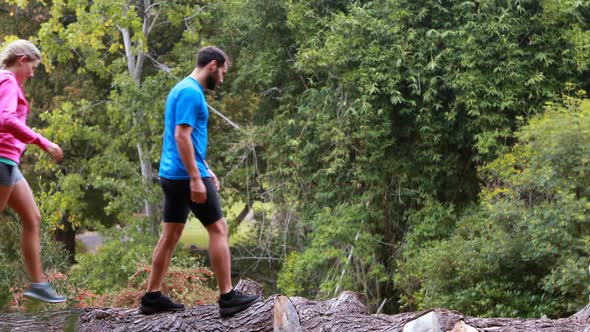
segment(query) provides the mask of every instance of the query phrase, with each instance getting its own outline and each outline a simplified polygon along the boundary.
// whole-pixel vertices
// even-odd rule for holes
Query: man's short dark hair
[[[228,57],[222,50],[215,46],[206,46],[208,47],[201,48],[198,53],[197,58],[197,67],[203,67],[210,63],[211,61],[216,60],[219,66],[223,66],[227,61],[228,66],[232,63]]]

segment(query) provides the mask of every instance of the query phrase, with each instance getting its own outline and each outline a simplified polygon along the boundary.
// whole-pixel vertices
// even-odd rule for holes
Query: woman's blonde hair
[[[41,54],[38,48],[34,44],[27,40],[16,40],[4,48],[0,54],[0,68],[4,69],[13,65],[14,65],[17,59],[22,56],[26,56],[29,61],[36,60],[41,60]]]

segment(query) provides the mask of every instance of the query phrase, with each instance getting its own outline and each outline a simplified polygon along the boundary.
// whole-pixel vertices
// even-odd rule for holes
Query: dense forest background
[[[194,68],[196,53],[200,46],[213,44],[223,48],[234,61],[222,87],[208,97],[209,104],[235,124],[212,113],[208,162],[221,180],[224,211],[234,232],[242,221],[254,225],[232,249],[236,273],[264,282],[267,291],[318,299],[333,297],[344,289],[365,293],[374,312],[394,313],[438,306],[477,316],[564,317],[584,307],[590,295],[590,104],[584,92],[590,89],[590,0],[393,0],[359,1],[333,0],[126,0],[5,0],[0,3],[0,43],[22,38],[33,40],[43,52],[43,64],[25,89],[32,108],[29,124],[63,147],[66,157],[62,164],[55,164],[34,145],[26,151],[21,168],[34,189],[44,220],[43,258],[52,282],[71,299],[66,306],[134,306],[143,290],[158,229],[162,195],[157,183],[165,98],[170,88]],[[8,210],[0,218],[0,298],[5,310],[38,310],[39,305],[23,301],[21,294],[26,283],[18,248],[18,218]],[[214,285],[204,257],[179,246],[167,284],[171,296],[190,305],[215,301]],[[73,244],[75,232],[98,230],[105,244],[94,255]]]

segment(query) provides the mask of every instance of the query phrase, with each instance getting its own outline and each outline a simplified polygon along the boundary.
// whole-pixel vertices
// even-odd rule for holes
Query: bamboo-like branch
[[[229,119],[220,112],[216,110],[216,109],[209,105],[208,104],[209,109],[210,109],[216,114],[221,117],[221,118],[227,122],[233,127],[236,129],[242,130],[241,129],[237,124],[236,124]]]
[[[128,69],[129,73],[133,73],[135,72],[136,64],[135,59],[132,54],[131,49],[132,46],[131,43],[129,30],[127,28],[123,28],[118,25],[117,24],[117,29],[121,32],[123,39],[125,49],[125,53],[127,58]]]
[[[162,10],[158,9],[155,14],[153,19],[152,19],[150,24],[148,28],[146,34],[146,38],[150,33],[151,35],[151,32],[156,25],[157,20]]]

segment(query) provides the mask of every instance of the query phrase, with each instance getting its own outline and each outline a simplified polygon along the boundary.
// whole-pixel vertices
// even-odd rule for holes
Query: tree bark
[[[179,312],[170,312],[151,315],[141,315],[137,309],[107,308],[88,308],[77,311],[60,311],[30,316],[22,314],[8,314],[0,315],[0,331],[71,331],[92,332],[115,331],[234,331],[239,332],[266,331],[283,332],[316,331],[329,332],[344,331],[348,332],[383,331],[418,331],[409,327],[418,321],[429,322],[436,321],[432,328],[420,331],[470,332],[480,331],[533,332],[557,332],[590,331],[590,304],[571,317],[560,319],[478,318],[466,316],[451,310],[440,308],[418,312],[392,315],[378,314],[370,314],[367,309],[364,298],[361,294],[350,292],[343,292],[336,298],[324,301],[311,301],[304,298],[274,295],[229,318],[221,318],[216,304],[198,306]],[[252,294],[261,294],[260,285],[247,280],[239,283],[236,287],[244,292]]]
[[[23,332],[58,332],[66,331],[71,332],[75,331],[79,321],[79,311],[63,310],[58,311],[46,312],[32,315],[19,313],[4,314],[0,314],[0,331]]]
[[[344,292],[340,297],[325,301],[311,301],[301,298],[291,298],[299,320],[292,319],[282,325],[277,325],[277,320],[272,316],[278,316],[276,308],[282,296],[273,296],[228,319],[220,319],[216,305],[208,305],[191,308],[179,313],[167,313],[149,316],[142,316],[134,309],[86,309],[81,316],[79,331],[91,332],[108,331],[237,331],[275,331],[279,332],[310,331],[335,332],[340,331],[358,332],[379,331],[402,332],[405,325],[423,316],[429,312],[434,312],[440,325],[440,331],[458,332],[462,331],[543,332],[575,332],[590,331],[590,307],[585,308],[571,317],[555,320],[548,319],[488,318],[477,318],[464,316],[459,313],[450,310],[439,308],[429,311],[393,315],[375,314],[368,314],[365,307],[356,299],[357,293]]]

